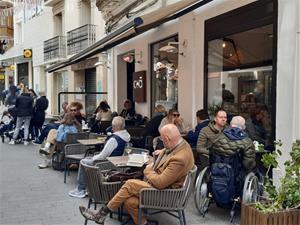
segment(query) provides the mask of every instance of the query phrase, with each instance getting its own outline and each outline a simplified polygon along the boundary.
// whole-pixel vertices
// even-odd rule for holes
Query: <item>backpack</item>
[[[214,163],[211,165],[212,191],[213,197],[218,206],[225,207],[231,204],[234,198],[235,192],[235,184],[234,173],[233,169],[229,164],[223,163]]]
[[[64,154],[61,152],[57,152],[56,150],[52,156],[51,162],[52,160],[52,166],[54,170],[63,171],[65,169],[64,160]]]
[[[210,166],[212,182],[211,185],[213,197],[218,206],[225,207],[230,207],[233,201],[237,194],[238,186],[237,188],[239,182],[237,182],[239,171],[241,170],[240,161],[240,157],[239,153],[228,157],[219,155],[214,153],[210,154]]]

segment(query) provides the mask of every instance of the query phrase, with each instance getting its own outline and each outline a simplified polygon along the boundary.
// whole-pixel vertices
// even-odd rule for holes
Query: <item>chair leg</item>
[[[183,219],[184,223],[184,225],[187,225],[186,220],[186,218],[184,210],[182,210]]]
[[[89,197],[88,208],[89,209],[92,203],[92,199],[90,198]],[[84,225],[87,225],[88,221],[86,218],[85,221]]]
[[[180,225],[185,225],[184,222],[184,220],[183,215],[181,210],[179,211],[178,212],[180,223]]]
[[[66,160],[65,164],[64,173],[64,183],[66,183],[66,179],[67,171],[68,163]]]
[[[139,207],[138,212],[138,225],[141,225],[142,223],[142,208]]]

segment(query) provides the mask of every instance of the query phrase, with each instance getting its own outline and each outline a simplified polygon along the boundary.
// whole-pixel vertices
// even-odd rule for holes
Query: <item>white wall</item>
[[[44,59],[43,48],[43,43],[44,41],[53,37],[54,30],[53,29],[53,23],[52,8],[48,7],[45,7],[43,12],[41,15],[34,18],[30,20],[24,24],[24,48],[31,48],[33,52],[33,56],[32,58],[34,67],[43,64],[44,62],[43,57]]]
[[[300,139],[300,122],[299,118],[300,106],[300,94],[299,87],[300,83],[299,74],[300,51],[299,36],[300,29],[299,26],[300,20],[299,0],[279,0],[278,25],[278,50],[277,73],[277,98],[276,121],[276,139],[281,139],[283,143],[283,148],[285,149],[279,163],[282,168],[284,163],[289,157],[289,153],[291,149],[291,144],[296,138]],[[274,170],[274,177],[278,177],[277,175],[279,171]]]
[[[67,34],[67,32],[77,28],[80,26],[80,0],[65,0],[64,10],[65,28],[65,37]]]

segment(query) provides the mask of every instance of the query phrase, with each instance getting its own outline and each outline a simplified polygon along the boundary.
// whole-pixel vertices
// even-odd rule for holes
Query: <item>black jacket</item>
[[[22,93],[21,95],[17,97],[16,102],[17,116],[19,117],[32,116],[33,106],[33,100],[28,93]]]
[[[160,115],[155,116],[146,124],[145,129],[144,136],[150,136],[155,137],[160,136],[160,134],[158,128],[161,122],[161,121],[164,117],[164,115],[162,114]]]
[[[42,126],[45,120],[45,111],[48,107],[48,103],[49,104],[47,97],[46,99],[46,96],[41,96],[36,100],[33,115],[33,119],[32,123],[37,126]]]

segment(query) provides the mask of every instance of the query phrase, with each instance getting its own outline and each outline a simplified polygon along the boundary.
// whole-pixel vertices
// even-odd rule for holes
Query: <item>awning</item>
[[[173,20],[182,16],[214,0],[181,0],[180,2],[172,4],[160,9],[145,15],[138,17],[134,19],[129,23],[113,32],[79,53],[66,60],[56,64],[47,68],[46,71],[50,73],[72,64],[76,63],[97,54],[107,50],[143,33],[164,23]]]

